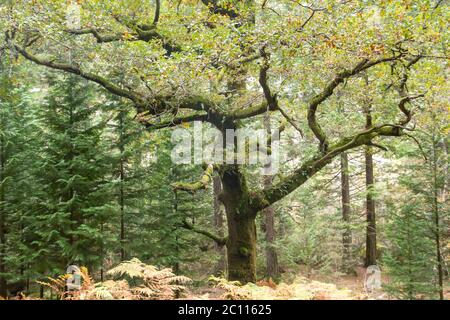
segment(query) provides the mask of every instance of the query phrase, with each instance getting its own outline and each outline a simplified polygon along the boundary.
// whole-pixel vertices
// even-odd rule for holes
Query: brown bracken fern
[[[155,300],[172,299],[180,297],[186,290],[185,285],[193,281],[187,277],[174,275],[171,269],[167,268],[161,270],[151,265],[146,264],[137,259],[132,260],[123,262],[107,272],[108,275],[117,279],[95,283],[91,276],[90,276],[86,267],[81,267],[80,271],[82,282],[80,289],[75,291],[66,292],[66,282],[70,274],[62,275],[57,278],[48,277],[48,281],[44,282],[38,281],[39,284],[51,288],[57,295],[60,299],[69,300]],[[134,286],[129,286],[131,282]]]
[[[189,277],[175,275],[170,268],[166,268],[159,270],[154,266],[146,264],[135,258],[131,260],[123,262],[114,268],[109,270],[107,274],[112,276],[127,277],[133,280],[137,280],[140,284],[130,289],[136,297],[140,297],[142,299],[152,299],[156,300],[165,299],[172,299],[180,296],[186,289],[185,285],[192,281]]]

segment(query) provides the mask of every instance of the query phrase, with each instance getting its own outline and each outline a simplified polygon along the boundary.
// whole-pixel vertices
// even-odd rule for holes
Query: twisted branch
[[[198,228],[191,223],[189,223],[185,218],[182,222],[181,227],[192,231],[205,236],[211,239],[216,242],[219,246],[222,246],[226,245],[227,239],[227,237],[221,237],[218,235],[212,233],[212,232],[202,229]]]
[[[308,124],[315,136],[319,141],[319,150],[324,153],[328,150],[328,139],[324,131],[316,119],[316,112],[319,105],[329,98],[337,87],[347,79],[361,72],[379,64],[386,62],[394,61],[400,58],[402,54],[399,55],[375,60],[362,59],[356,66],[349,70],[345,70],[337,74],[333,80],[328,83],[321,93],[312,98],[309,104],[307,119],[308,119]]]
[[[214,166],[212,164],[208,164],[200,180],[192,183],[179,182],[171,184],[174,191],[184,191],[193,194],[198,191],[204,189],[206,189],[210,183],[211,182],[214,170]]]

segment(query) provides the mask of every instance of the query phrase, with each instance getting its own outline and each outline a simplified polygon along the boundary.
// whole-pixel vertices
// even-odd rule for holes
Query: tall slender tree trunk
[[[20,281],[23,288],[24,293],[27,295],[29,294],[29,263],[22,263],[20,267],[21,279]],[[24,223],[20,223],[20,238],[21,244],[25,246],[27,242],[26,243],[25,234],[25,227]],[[23,219],[22,216],[21,219]]]
[[[279,271],[278,258],[277,253],[274,247],[275,237],[275,227],[274,218],[275,210],[272,205],[264,210],[265,222],[265,229],[266,251],[266,272],[268,277],[276,279],[280,276]],[[264,180],[265,186],[272,186],[272,176],[265,176]]]
[[[342,218],[344,225],[344,229],[342,241],[343,241],[343,260],[342,267],[345,272],[349,272],[350,267],[351,263],[351,250],[352,236],[350,226],[350,197],[349,178],[348,153],[341,153],[341,188],[342,214]]]
[[[256,213],[251,211],[248,201],[248,195],[245,190],[247,190],[245,179],[242,174],[238,171],[238,166],[234,165],[227,165],[221,174],[223,190],[221,200],[224,204],[227,216],[228,232],[228,237],[226,245],[227,249],[228,273],[229,280],[236,280],[242,283],[252,282],[256,282]]]
[[[74,114],[75,110],[74,109],[73,104],[70,104],[69,111],[69,126],[70,130],[69,132],[70,146],[71,146],[66,159],[68,163],[73,163],[75,156],[73,146],[75,138],[74,127]],[[81,218],[79,213],[75,209],[73,205],[70,205],[69,209],[70,215],[70,220],[73,224],[72,227],[72,231],[69,236],[69,243],[73,248],[78,239],[78,237],[73,235],[77,229],[81,224]],[[65,201],[67,202],[74,198],[74,190],[72,186],[70,186],[67,192]],[[72,166],[70,166],[69,171],[70,177],[73,177]],[[70,264],[74,263],[73,257],[69,257],[71,261],[67,261]]]
[[[439,186],[438,179],[438,153],[437,149],[438,147],[436,137],[433,132],[432,140],[433,152],[432,168],[433,174],[433,203],[434,227],[434,231],[436,251],[437,264],[439,293],[440,300],[444,300],[443,285],[443,264],[441,250],[441,245],[440,236],[441,232],[440,227],[440,215],[438,201]]]
[[[104,261],[105,251],[103,243],[102,243],[100,247],[100,254],[101,258],[100,269],[100,281],[103,282],[104,280]],[[104,230],[104,226],[103,221],[100,225],[100,234],[103,235]]]
[[[223,214],[222,205],[220,201],[219,202],[219,197],[222,191],[222,187],[220,177],[216,175],[213,179],[213,184],[214,202],[213,206],[214,212],[214,221],[213,221],[215,229],[217,233],[220,237],[224,237],[224,218]],[[225,274],[226,270],[226,255],[225,248],[226,247],[222,246],[215,244],[216,251],[218,251],[220,257],[214,271],[215,274]]]
[[[125,163],[124,154],[125,149],[124,142],[124,114],[121,110],[119,117],[119,139],[120,161],[120,188],[119,195],[120,217],[120,242],[121,246],[120,249],[120,253],[121,261],[124,261],[126,258],[126,254],[124,246],[125,242],[125,221],[124,186],[125,178],[124,161]]]
[[[29,294],[30,290],[30,278],[29,273],[27,273],[26,280],[26,293]],[[30,268],[30,263],[27,263],[27,270],[31,269]]]
[[[278,258],[277,253],[274,246],[275,238],[275,224],[274,220],[275,210],[273,206],[270,206],[264,210],[265,226],[266,253],[266,272],[268,277],[276,279],[279,277],[279,271]],[[270,119],[269,114],[267,111],[264,120],[264,125],[268,136],[272,135],[270,124]],[[273,175],[265,175],[264,178],[264,185],[267,189],[272,186],[273,179]],[[272,165],[269,157],[266,166],[267,169],[271,169]],[[270,146],[268,144],[267,149],[270,150]]]
[[[4,208],[5,196],[5,190],[3,180],[4,182],[5,166],[6,168],[5,142],[3,136],[0,139],[0,202],[0,296],[6,297],[7,293],[7,283],[5,274],[6,272],[6,265],[5,261],[6,249],[6,212]]]
[[[177,230],[175,229],[173,233],[175,237],[175,250],[176,260],[173,265],[172,267],[173,271],[175,274],[179,274],[180,270],[180,260],[179,255],[180,253],[179,238]],[[172,209],[175,216],[178,215],[178,194],[175,190],[174,194],[173,203],[173,207]],[[173,171],[175,169],[172,169],[172,173]]]
[[[180,260],[179,256],[180,254],[180,250],[179,237],[177,233],[175,235],[175,251],[177,260],[176,261],[174,264],[173,268],[173,272],[176,274],[179,274],[180,272]]]
[[[447,160],[449,157],[449,141],[447,136],[444,136],[442,140],[442,147],[444,154],[443,153],[444,161],[444,170],[443,174],[444,179],[442,189],[442,203],[447,204],[448,195],[449,189],[450,178],[449,173],[449,164]],[[445,223],[441,228],[441,232],[444,238],[444,242],[448,241],[450,233],[450,223]],[[448,278],[449,274],[448,266],[445,259],[443,261],[443,266],[444,278]]]
[[[366,220],[367,224],[366,229],[366,251],[365,266],[376,265],[377,263],[377,250],[376,227],[375,205],[374,194],[373,195],[374,188],[374,171],[372,151],[371,147],[367,146],[365,149],[366,189]],[[366,114],[366,127],[369,128],[372,126],[372,122],[371,111],[369,107]]]

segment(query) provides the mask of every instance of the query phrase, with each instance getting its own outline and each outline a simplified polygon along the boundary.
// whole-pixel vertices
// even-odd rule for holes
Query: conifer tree
[[[59,273],[69,264],[74,263],[94,268],[101,264],[101,250],[111,238],[103,232],[103,226],[112,215],[111,194],[107,186],[107,174],[110,170],[111,161],[101,140],[105,122],[99,114],[92,96],[92,87],[74,77],[70,76],[61,78],[57,77],[51,78],[47,101],[40,111],[43,125],[42,134],[45,141],[42,152],[42,161],[39,181],[44,187],[45,197],[42,201],[42,207],[34,225],[39,240],[34,242],[42,253],[40,259],[42,263],[41,272],[55,274]]]
[[[419,148],[406,147],[402,152],[406,157],[407,170],[401,178],[400,183],[403,188],[401,208],[395,211],[389,227],[389,236],[393,247],[384,260],[393,283],[387,288],[396,295],[403,298],[412,299],[420,297],[444,299],[443,289],[444,273],[444,262],[442,238],[445,234],[443,224],[448,218],[448,206],[446,194],[446,172],[448,164],[448,157],[445,147],[448,143],[444,129],[446,125],[445,120],[436,117],[438,110],[432,110],[424,114],[424,130],[419,134],[420,143]]]
[[[397,298],[414,300],[423,297],[433,297],[436,293],[436,288],[434,282],[433,268],[435,265],[432,240],[429,238],[430,222],[422,210],[421,212],[419,200],[416,198],[399,209],[392,209],[390,213],[391,219],[388,229],[388,237],[391,242],[391,248],[384,257],[384,264],[388,273],[390,278],[389,282],[386,286],[387,291]]]
[[[30,240],[30,229],[27,224],[32,216],[32,205],[39,193],[39,187],[33,180],[33,173],[36,167],[37,151],[38,128],[32,102],[33,98],[28,85],[21,85],[23,68],[13,67],[5,58],[0,67],[0,183],[0,297],[17,290],[24,290],[31,274],[30,264],[33,259],[33,253],[28,248],[27,244]]]

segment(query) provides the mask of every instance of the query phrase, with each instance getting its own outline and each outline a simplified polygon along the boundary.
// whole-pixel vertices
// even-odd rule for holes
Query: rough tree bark
[[[349,272],[351,261],[351,250],[352,236],[350,226],[350,198],[349,177],[348,154],[344,152],[341,155],[341,190],[342,212],[342,218],[344,225],[344,230],[342,238],[343,244],[343,260],[342,267],[345,272]]]
[[[365,161],[366,183],[366,220],[367,224],[366,229],[366,251],[365,266],[376,265],[377,263],[377,250],[376,227],[375,206],[375,202],[373,193],[374,189],[374,170],[373,162],[372,149],[370,146],[366,146],[365,151]],[[366,112],[366,127],[369,128],[372,126],[372,120],[370,108]]]
[[[227,217],[228,231],[228,237],[226,242],[228,265],[228,276],[229,280],[236,280],[242,283],[252,282],[256,282],[256,211],[252,210],[249,201],[245,177],[241,174],[237,165],[225,165],[221,173],[221,177],[223,189],[221,200],[225,207]]]
[[[272,205],[264,209],[265,227],[266,253],[266,273],[269,278],[277,279],[279,276],[279,271],[278,258],[277,253],[274,247],[275,237],[275,224],[274,220],[275,210]],[[268,111],[264,118],[264,125],[268,136],[272,136],[272,133],[270,125],[270,117]],[[273,176],[271,175],[265,175],[264,178],[264,187],[269,188],[272,186]],[[266,168],[269,169],[273,166],[269,157],[269,161],[266,165]],[[267,146],[269,151],[270,145]]]

